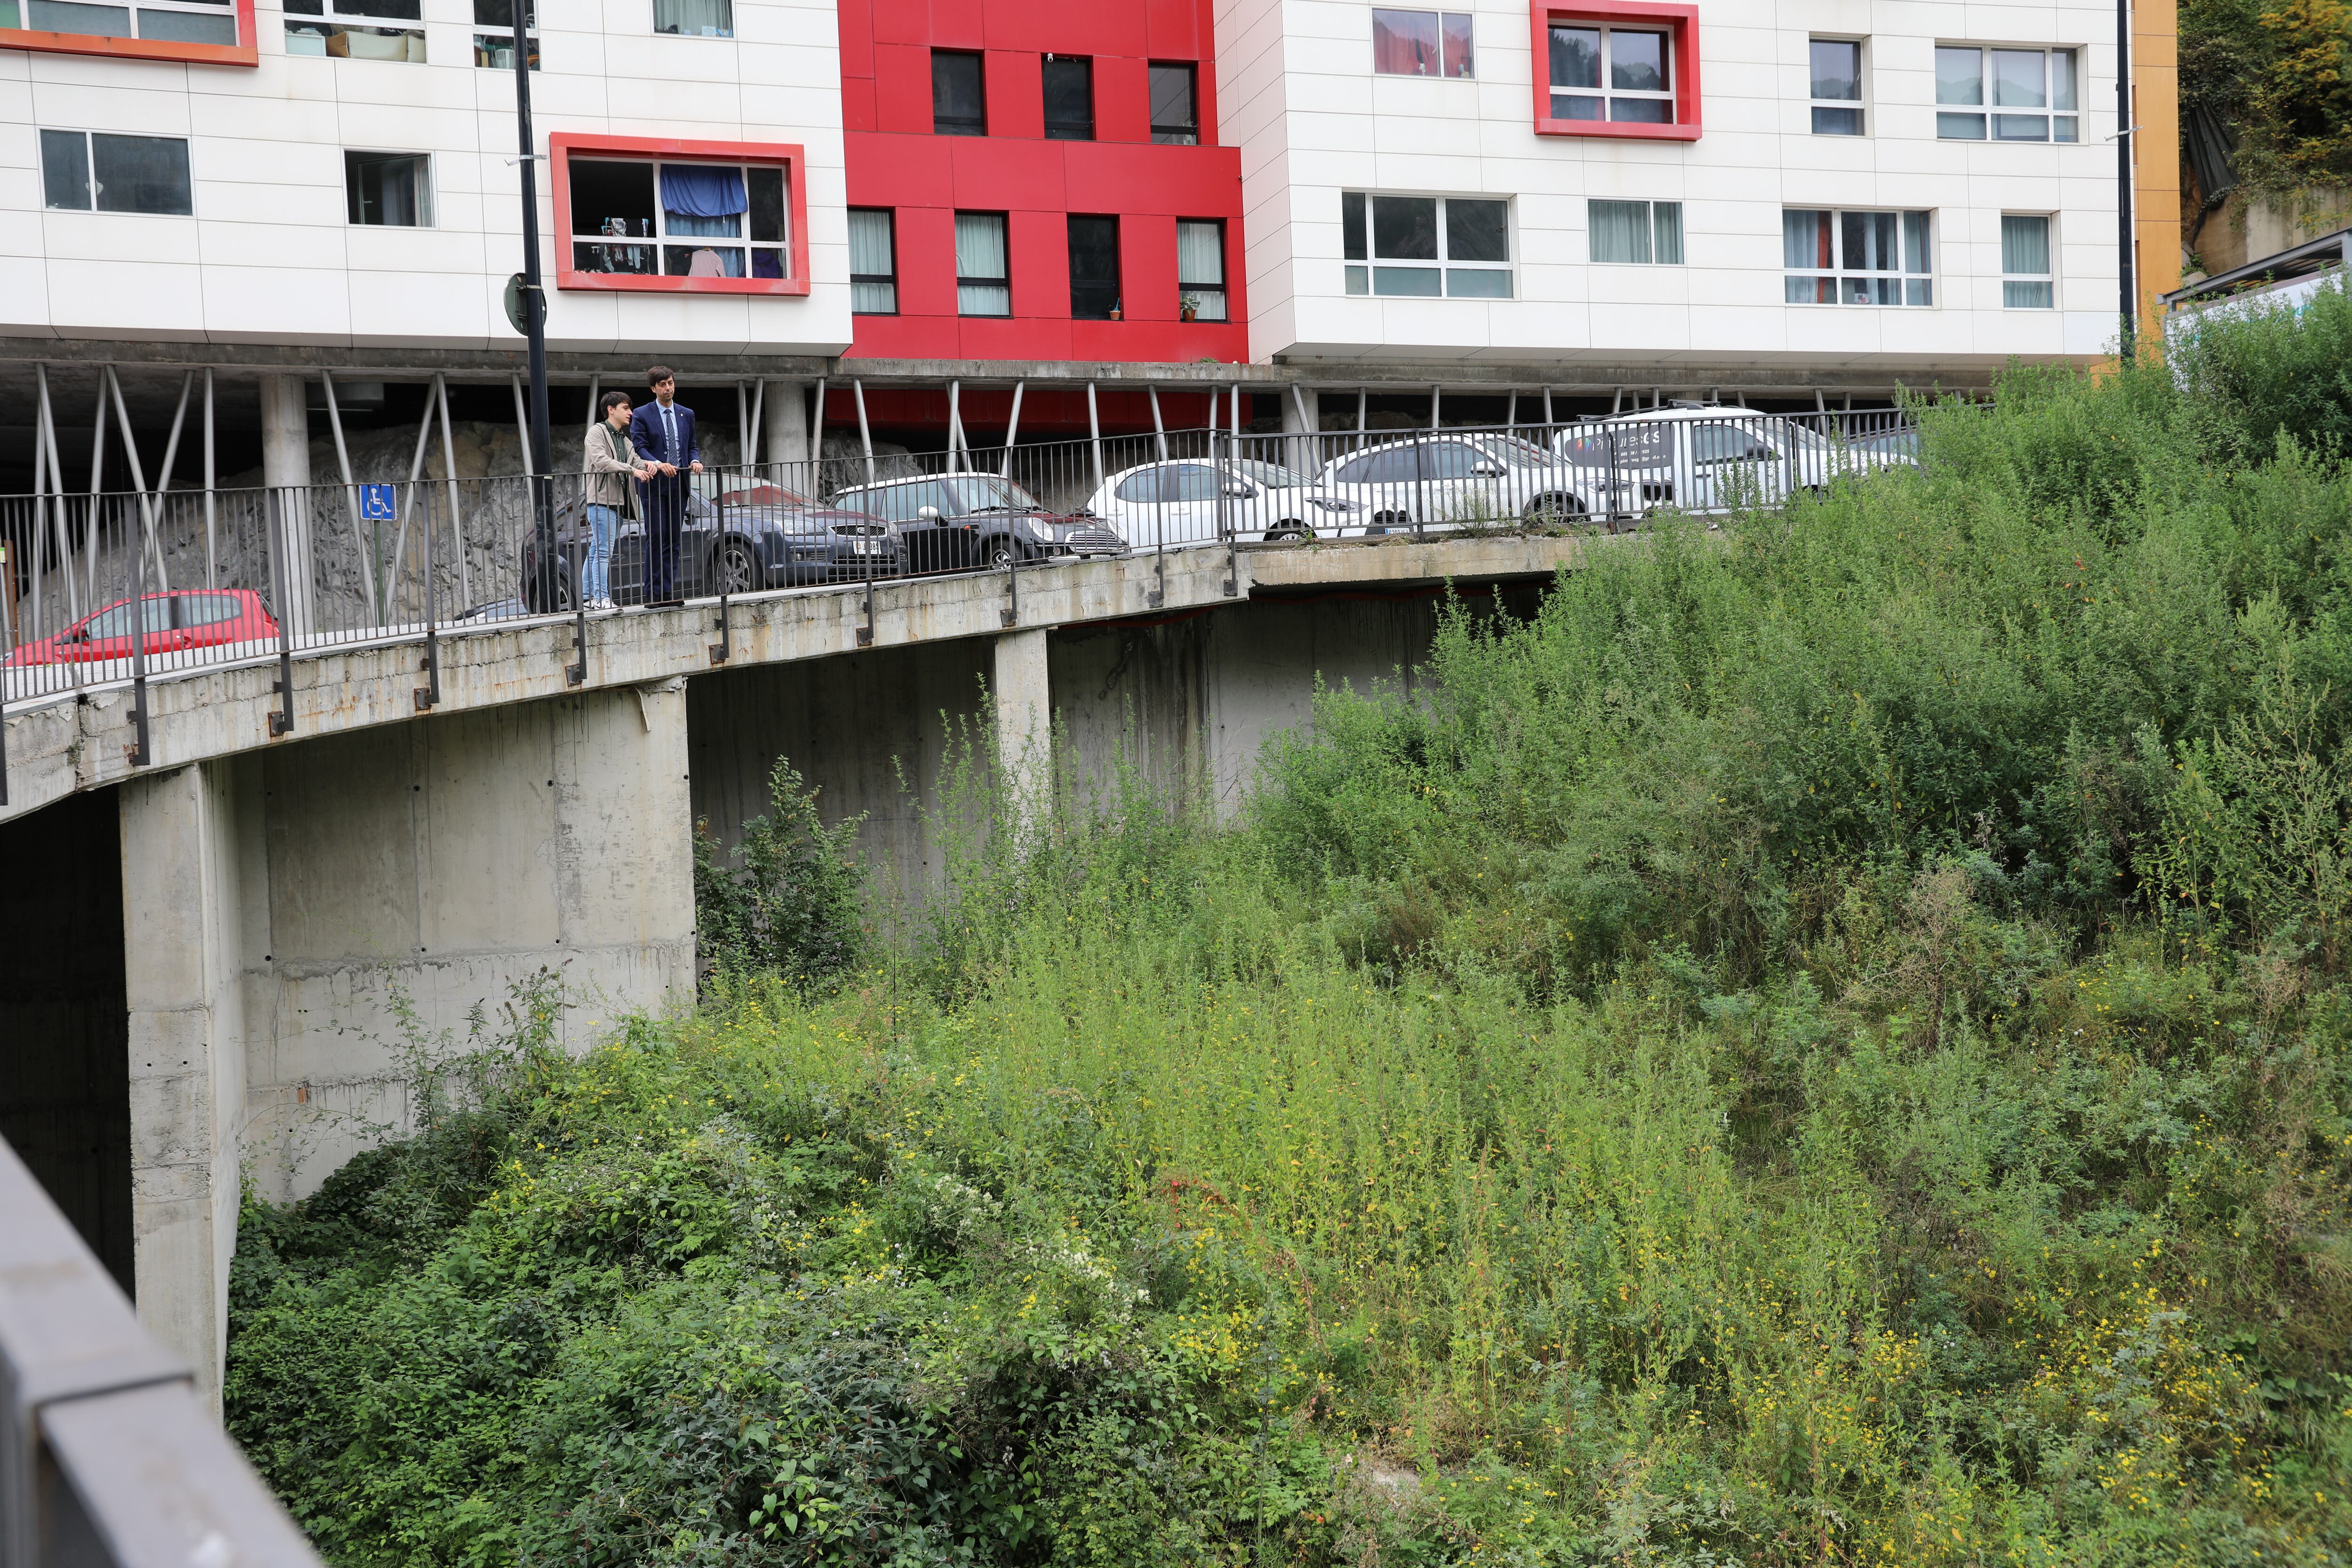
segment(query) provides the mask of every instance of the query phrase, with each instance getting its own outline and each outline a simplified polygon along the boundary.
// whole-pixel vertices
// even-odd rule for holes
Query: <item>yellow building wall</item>
[[[2136,233],[2135,276],[2140,301],[2139,323],[2145,333],[2158,331],[2158,296],[2179,287],[2181,275],[2180,172],[2177,0],[2132,0],[2132,86],[2134,104],[2134,215]]]

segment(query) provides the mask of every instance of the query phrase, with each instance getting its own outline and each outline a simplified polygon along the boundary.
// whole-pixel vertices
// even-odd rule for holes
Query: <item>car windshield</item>
[[[1282,489],[1309,486],[1316,482],[1313,479],[1280,465],[1264,461],[1244,459],[1234,462],[1229,466],[1243,476],[1270,489]]]
[[[939,482],[950,490],[961,513],[989,510],[1043,510],[1039,501],[1023,488],[999,476],[962,474],[943,476]]]
[[[1548,467],[1556,460],[1539,447],[1517,437],[1501,436],[1484,438],[1481,443],[1493,456],[1498,457],[1509,465],[1521,468]]]
[[[1561,438],[1561,455],[1571,462],[1599,466],[1612,464],[1627,467],[1662,466],[1671,461],[1673,431],[1664,421],[1613,424]]]

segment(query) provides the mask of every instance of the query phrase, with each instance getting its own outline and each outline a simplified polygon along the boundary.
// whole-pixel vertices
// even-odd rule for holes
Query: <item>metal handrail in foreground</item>
[[[194,1392],[187,1369],[143,1332],[128,1300],[13,1150],[0,1140],[0,1568],[317,1568],[320,1560]]]

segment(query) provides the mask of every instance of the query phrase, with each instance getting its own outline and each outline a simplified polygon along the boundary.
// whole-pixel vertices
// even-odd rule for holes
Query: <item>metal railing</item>
[[[268,489],[177,489],[1,497],[0,700],[16,705],[123,683],[133,689],[134,763],[148,762],[148,683],[234,665],[276,661],[283,697],[272,731],[292,729],[291,660],[387,640],[423,645],[420,711],[440,701],[440,643],[514,621],[569,616],[575,624],[572,682],[586,680],[587,620],[648,604],[718,600],[714,662],[731,655],[727,604],[737,595],[830,585],[866,586],[869,641],[875,584],[932,573],[1003,572],[1013,625],[1023,567],[1060,560],[1152,552],[1171,550],[1486,532],[1636,528],[1661,510],[1706,514],[1764,505],[1913,460],[1916,432],[1901,410],[1784,416],[1731,408],[1675,408],[1568,424],[1275,432],[1196,428],[996,447],[966,444],[961,426],[948,449],[711,468],[631,489],[634,516],[593,510],[581,475],[553,475],[544,529],[528,477],[335,483]]]
[[[0,1568],[58,1568],[119,1564],[125,1568],[317,1568],[319,1561],[297,1528],[191,1387],[187,1369],[147,1338],[122,1293],[12,1149],[0,1141]]]

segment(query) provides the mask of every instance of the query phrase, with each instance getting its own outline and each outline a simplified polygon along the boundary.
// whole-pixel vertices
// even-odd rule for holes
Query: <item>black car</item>
[[[857,510],[893,528],[903,539],[912,570],[924,571],[1004,565],[1008,561],[1026,562],[1058,557],[1122,554],[1129,546],[1121,536],[1091,515],[1066,516],[1051,512],[1019,485],[997,475],[966,472],[895,479],[845,489],[834,495],[833,506]]]
[[[718,493],[715,499],[689,490],[679,542],[674,589],[679,598],[894,576],[905,571],[905,549],[896,529],[863,512],[823,506],[782,487],[762,483]],[[570,610],[577,588],[586,540],[585,505],[574,499],[559,508],[555,531],[564,569],[553,587],[555,604],[541,605],[544,590],[537,580],[535,540],[526,539],[523,558],[525,593],[534,610]],[[618,605],[642,603],[645,597],[645,532],[642,520],[624,520],[616,535],[608,569],[609,595]]]

